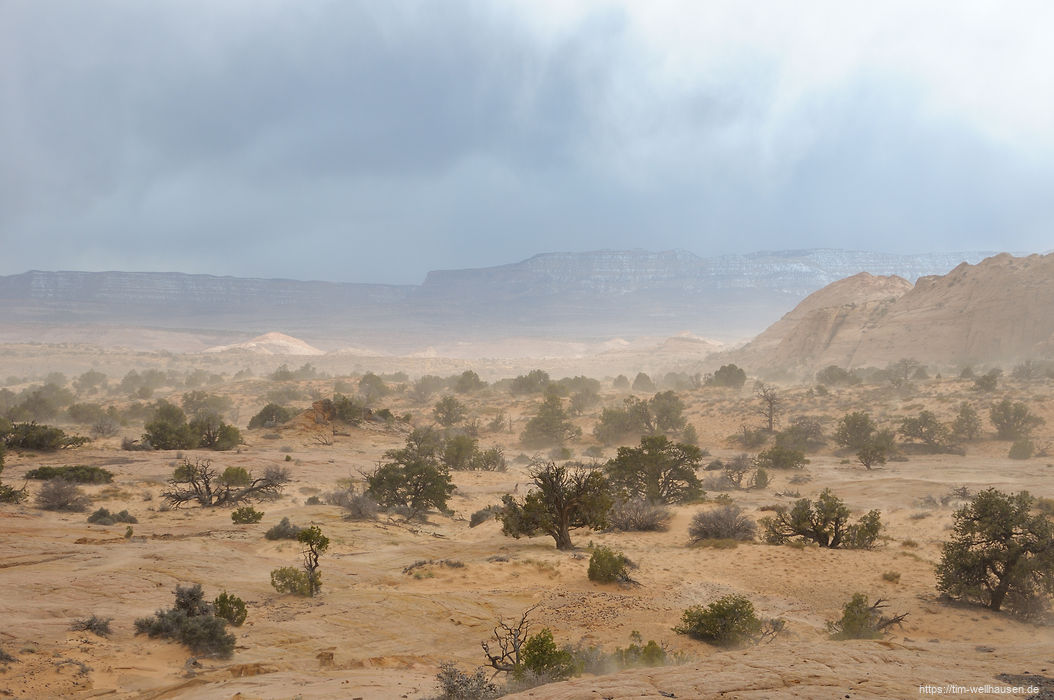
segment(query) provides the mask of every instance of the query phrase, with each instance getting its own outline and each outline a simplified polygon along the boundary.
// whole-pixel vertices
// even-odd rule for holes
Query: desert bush
[[[270,571],[271,585],[277,592],[305,596],[311,596],[311,582],[308,573],[302,569],[295,567],[283,567]]]
[[[838,445],[854,450],[858,450],[869,443],[877,427],[869,415],[863,411],[845,414],[839,422],[835,434],[835,440]]]
[[[581,434],[581,430],[571,422],[559,396],[552,394],[547,394],[543,401],[538,407],[534,416],[529,419],[521,436],[521,443],[528,448],[540,448],[562,446],[565,442],[578,438]]]
[[[90,498],[75,484],[60,478],[56,478],[45,482],[36,496],[36,505],[44,510],[82,512],[87,509],[90,504]]]
[[[41,425],[34,422],[12,423],[2,438],[7,448],[19,450],[35,450],[48,452],[63,449],[79,447],[90,441],[87,437],[66,434],[62,429],[47,425]]]
[[[825,489],[818,498],[815,504],[807,498],[800,499],[789,511],[784,508],[776,512],[775,516],[763,518],[760,522],[766,542],[780,544],[793,541],[812,542],[827,548],[872,548],[877,541],[881,529],[880,514],[876,509],[866,514],[854,525],[849,522],[849,509],[829,489]]]
[[[111,513],[107,508],[99,508],[90,515],[87,519],[87,523],[97,524],[106,526],[113,525],[117,523],[130,523],[134,524],[138,523],[137,518],[129,514],[127,510],[123,510],[118,513]]]
[[[777,445],[758,454],[755,459],[755,463],[759,468],[768,469],[802,469],[808,462],[803,452],[796,450],[781,447]]]
[[[376,517],[380,507],[377,502],[366,493],[361,493],[353,487],[349,487],[325,494],[325,502],[330,505],[335,505],[345,509],[344,517],[348,520],[368,520]]]
[[[932,411],[923,410],[915,417],[907,417],[900,421],[899,431],[904,438],[919,442],[931,452],[940,452],[947,449],[951,433],[947,426],[943,425]]]
[[[271,574],[271,582],[276,591],[314,597],[321,589],[321,578],[319,563],[320,556],[328,550],[329,540],[317,526],[300,529],[296,536],[297,541],[301,543],[301,552],[303,559],[302,569],[290,567],[273,570]]]
[[[507,468],[507,463],[502,448],[498,447],[494,447],[482,450],[477,450],[470,463],[470,468],[474,470],[504,472]]]
[[[78,465],[76,466],[46,467],[40,467],[26,473],[26,478],[37,480],[48,480],[56,478],[60,478],[70,482],[82,484],[97,484],[112,483],[113,473],[101,467]]]
[[[745,541],[750,541],[754,539],[756,531],[756,523],[736,505],[727,505],[698,512],[693,518],[689,527],[689,535],[691,543],[712,539],[727,539]]]
[[[15,504],[19,503],[25,498],[26,494],[25,486],[19,490],[0,482],[0,503],[6,503]],[[0,474],[2,474],[4,467],[4,457],[5,449],[2,441],[0,441]]]
[[[1030,440],[1028,438],[1015,440],[1012,444],[1007,455],[1010,459],[1023,460],[1030,459],[1033,455],[1035,450],[1034,443]]]
[[[127,437],[123,437],[121,443],[121,449],[127,451],[151,451],[155,448],[147,441],[137,440]]]
[[[589,560],[588,575],[589,580],[601,583],[627,582],[630,580],[629,573],[629,559],[622,553],[601,545],[595,549]]]
[[[502,510],[501,506],[495,505],[490,505],[473,513],[470,517],[469,527],[475,527],[483,523],[496,517]]]
[[[287,470],[277,467],[268,467],[262,477],[254,477],[252,473],[240,467],[230,467],[218,475],[210,460],[196,460],[184,459],[182,464],[175,469],[166,489],[162,491],[162,497],[168,506],[177,507],[195,500],[203,507],[234,506],[253,500],[272,500],[278,497],[290,478]]]
[[[1028,438],[1036,427],[1044,424],[1044,419],[1033,414],[1027,406],[1021,402],[1011,402],[1008,398],[994,404],[990,408],[990,420],[997,430],[997,438],[1004,440],[1016,440]]]
[[[717,646],[728,647],[740,647],[750,643],[757,643],[773,636],[783,629],[783,621],[770,621],[766,623],[757,617],[753,604],[746,598],[739,595],[731,594],[721,598],[705,607],[693,606],[686,609],[682,614],[681,624],[674,631]]]
[[[268,529],[265,533],[265,538],[269,540],[291,539],[296,539],[303,528],[293,525],[290,521],[288,517],[283,517],[281,521],[277,524]],[[252,522],[259,522],[257,520]]]
[[[543,628],[540,632],[528,638],[523,645],[522,652],[522,666],[514,672],[514,676],[522,678],[525,673],[531,673],[550,678],[554,681],[564,680],[575,675],[575,668],[573,656],[569,651],[560,648],[556,645],[551,631],[547,628]]]
[[[791,420],[791,425],[776,434],[775,439],[776,447],[803,452],[820,447],[825,443],[821,423],[815,418],[804,416],[798,416]]]
[[[232,522],[236,524],[247,524],[258,523],[263,518],[264,513],[255,509],[251,506],[243,506],[232,511],[231,516]]]
[[[119,422],[114,418],[109,416],[105,416],[91,423],[90,434],[95,438],[109,438],[117,435],[120,427]]]
[[[651,503],[643,498],[635,497],[618,499],[613,504],[608,514],[609,529],[616,531],[666,531],[673,513],[662,504]]]
[[[980,392],[989,393],[995,390],[998,384],[998,380],[1002,374],[1002,370],[997,368],[991,370],[982,376],[974,378],[974,389]]]
[[[707,376],[705,380],[705,386],[726,387],[739,389],[745,384],[746,378],[746,372],[734,364],[729,364],[722,366],[711,375]]]
[[[241,626],[247,618],[247,607],[244,601],[239,597],[223,591],[213,602],[214,614],[218,617],[226,620],[228,624],[237,627]]]
[[[959,407],[957,414],[951,425],[951,430],[952,436],[959,440],[970,441],[978,439],[981,435],[981,423],[980,418],[976,409],[968,403],[962,402]]]
[[[489,700],[500,697],[502,694],[498,686],[490,682],[484,669],[478,669],[471,676],[459,670],[453,662],[446,662],[440,665],[440,670],[436,677],[441,693],[433,700]]]
[[[869,471],[875,466],[880,466],[886,464],[888,456],[886,447],[876,442],[868,442],[859,448],[856,453],[857,461]]]
[[[267,428],[273,428],[288,421],[296,415],[296,411],[282,406],[276,403],[269,403],[262,408],[258,413],[251,418],[248,424],[248,429]]]
[[[189,586],[177,586],[175,593],[175,606],[167,610],[160,610],[151,618],[140,618],[135,621],[136,634],[146,634],[152,638],[160,637],[177,641],[185,645],[195,654],[227,658],[234,652],[235,636],[226,631],[226,621],[215,616],[212,605],[206,602],[200,584]]]
[[[754,449],[762,446],[768,441],[769,433],[763,429],[752,429],[742,425],[739,432],[729,437],[729,441],[737,444],[745,449]]]
[[[670,655],[664,647],[653,640],[644,643],[641,634],[635,630],[631,634],[631,644],[625,648],[617,647],[612,654],[612,659],[617,669],[640,668],[647,668],[665,665],[670,659]]]
[[[840,640],[857,639],[879,639],[888,628],[901,624],[906,614],[890,616],[883,615],[881,611],[885,607],[883,599],[877,600],[874,604],[870,604],[866,595],[856,592],[848,602],[844,604],[842,617],[836,621],[830,621],[826,623],[826,628],[832,639]]]
[[[444,427],[452,427],[465,420],[467,413],[467,409],[465,405],[455,397],[451,395],[443,396],[434,406],[433,411],[433,417],[438,424]]]
[[[896,584],[900,582],[901,576],[902,575],[898,572],[889,571],[882,574],[882,579],[887,582]]]
[[[102,618],[92,613],[91,617],[80,619],[75,619],[69,628],[73,631],[87,631],[101,637],[107,637],[111,632],[110,623],[114,618]]]
[[[851,385],[860,383],[860,379],[849,371],[836,365],[829,365],[817,373],[815,377],[817,382],[823,385],[833,386],[838,385]]]

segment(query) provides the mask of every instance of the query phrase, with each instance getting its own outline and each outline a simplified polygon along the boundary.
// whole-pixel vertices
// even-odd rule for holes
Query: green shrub
[[[247,617],[247,607],[244,601],[239,597],[229,594],[224,590],[213,602],[214,611],[216,616],[225,620],[233,626],[238,627],[242,625]]]
[[[226,621],[215,616],[212,606],[205,601],[200,583],[189,587],[177,586],[175,593],[175,606],[167,610],[160,610],[151,618],[140,618],[135,621],[136,634],[144,633],[153,638],[159,637],[180,642],[196,654],[227,658],[234,652],[235,636],[226,631]]]
[[[625,648],[616,648],[613,654],[614,660],[619,669],[643,667],[653,667],[665,665],[668,659],[668,654],[664,648],[653,640],[649,640],[645,645],[639,632],[633,631],[631,635],[631,644]]]
[[[827,630],[832,639],[840,640],[855,639],[872,639],[881,638],[885,629],[898,624],[907,616],[904,614],[890,617],[882,615],[881,610],[885,607],[881,599],[870,605],[866,595],[857,592],[843,607],[842,617],[836,621],[830,621],[826,623]]]
[[[242,506],[232,511],[231,516],[232,522],[236,524],[247,524],[258,523],[263,518],[264,513],[255,509],[251,506]]]
[[[758,454],[756,460],[756,464],[759,468],[766,469],[802,469],[808,462],[803,451],[777,446],[771,448]]]
[[[269,540],[290,539],[296,539],[303,528],[293,525],[290,521],[288,517],[283,517],[281,521],[269,529],[265,533],[265,538]],[[252,521],[257,523],[259,519]]]
[[[219,478],[219,483],[224,486],[237,487],[244,487],[251,484],[252,478],[248,470],[242,467],[227,467],[222,473]]]
[[[753,604],[746,597],[731,594],[721,598],[707,606],[691,606],[683,612],[681,624],[674,631],[717,646],[730,647],[738,647],[758,640],[764,633],[764,623],[757,617]]]
[[[1034,453],[1034,443],[1028,438],[1015,440],[1010,447],[1008,455],[1009,459],[1022,460],[1030,459]]]
[[[575,675],[575,666],[572,654],[568,651],[557,647],[553,638],[552,632],[547,628],[543,628],[540,632],[530,637],[524,642],[521,654],[521,667],[513,674],[518,677],[522,677],[526,672],[547,676],[555,680],[564,680]]]
[[[89,442],[89,438],[78,436],[69,436],[62,430],[56,427],[45,425],[40,425],[34,422],[25,422],[23,423],[14,423],[3,437],[7,447],[12,449],[25,450],[53,451],[80,446]]]
[[[104,525],[105,526],[113,525],[117,523],[130,523],[134,524],[138,523],[138,519],[129,514],[127,510],[123,510],[118,513],[111,513],[107,508],[99,508],[90,515],[87,519],[88,523]]]
[[[592,581],[603,583],[625,582],[630,580],[628,572],[629,561],[623,553],[604,546],[596,547],[590,558],[588,570],[588,578]]]
[[[100,484],[111,483],[113,479],[113,473],[106,469],[94,466],[77,465],[73,466],[49,467],[40,467],[26,473],[26,478],[45,481],[55,478],[60,478],[70,482],[84,484]]]
[[[276,403],[269,403],[251,419],[248,425],[248,429],[265,428],[271,428],[286,422],[296,415],[296,411],[292,409],[288,409]]]
[[[305,570],[294,567],[283,567],[271,571],[270,575],[272,587],[280,593],[285,593],[303,596],[311,596],[312,587],[309,575]]]
[[[814,542],[824,548],[854,548],[871,549],[876,543],[881,530],[880,513],[876,510],[870,511],[853,524],[849,520],[850,510],[829,489],[825,489],[814,504],[810,499],[802,498],[790,510],[779,508],[773,517],[763,518],[760,522],[763,528],[765,541],[771,544],[783,544],[789,542]]]

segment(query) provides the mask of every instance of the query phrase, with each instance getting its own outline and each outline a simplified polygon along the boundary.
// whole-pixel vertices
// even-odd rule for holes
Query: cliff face
[[[429,273],[419,291],[424,294],[448,295],[483,288],[505,290],[521,295],[544,295],[577,291],[620,294],[651,289],[676,289],[686,292],[752,289],[802,297],[830,283],[863,271],[878,275],[896,275],[912,281],[923,275],[943,274],[962,262],[978,262],[991,253],[970,252],[908,256],[856,251],[818,249],[800,251],[762,252],[742,255],[701,258],[685,251],[648,252],[644,251],[603,251],[588,253],[550,253],[538,255],[519,263],[489,268],[433,271]]]
[[[159,328],[208,329],[254,334],[276,328],[334,346],[349,340],[420,345],[422,339],[481,339],[519,335],[571,338],[625,337],[640,335],[671,335],[685,330],[727,342],[752,336],[808,294],[837,279],[864,269],[875,274],[899,274],[911,280],[921,274],[944,273],[960,262],[982,259],[979,253],[909,256],[830,250],[808,250],[703,258],[684,251],[602,251],[587,253],[546,253],[515,264],[479,269],[433,271],[418,287],[234,278],[170,273],[100,272],[30,272],[0,278],[0,323],[148,325]]]
[[[812,295],[734,355],[748,367],[777,367],[809,373],[832,363],[843,367],[880,366],[905,358],[945,366],[1051,357],[1054,334],[1054,254],[1017,258],[1002,253],[975,265],[963,263],[946,275],[921,277],[914,286],[899,278],[858,275],[831,285]]]
[[[114,272],[31,271],[24,273],[0,278],[0,299],[15,301],[34,301],[58,304],[91,303],[124,307],[165,305],[188,309],[251,308],[308,304],[383,303],[405,299],[412,287],[296,281],[292,280],[222,277],[176,273]]]

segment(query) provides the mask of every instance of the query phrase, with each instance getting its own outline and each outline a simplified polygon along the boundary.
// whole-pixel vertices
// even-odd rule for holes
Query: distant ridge
[[[904,255],[825,249],[766,252],[703,258],[686,251],[605,251],[540,254],[520,262],[493,267],[429,272],[421,285],[388,285],[223,277],[183,273],[35,271],[0,277],[0,324],[31,341],[34,328],[49,328],[48,338],[62,337],[53,329],[73,324],[206,331],[246,338],[278,328],[320,347],[339,348],[350,344],[383,352],[417,351],[438,342],[487,340],[523,336],[594,341],[610,337],[669,336],[685,331],[726,343],[752,337],[811,293],[836,280],[864,271],[877,275],[897,275],[909,281],[931,274],[944,274],[962,262],[977,263],[988,254],[979,252]]]

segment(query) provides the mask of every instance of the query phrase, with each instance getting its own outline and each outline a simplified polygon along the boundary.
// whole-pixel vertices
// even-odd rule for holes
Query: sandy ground
[[[102,465],[117,474],[111,485],[86,487],[96,508],[127,509],[140,520],[129,540],[123,526],[89,525],[85,513],[53,513],[32,505],[0,506],[0,648],[18,658],[0,672],[0,694],[11,697],[218,698],[423,698],[436,694],[435,673],[447,659],[470,671],[483,661],[480,645],[499,618],[511,618],[535,604],[534,628],[550,627],[558,642],[625,647],[633,630],[691,658],[686,665],[625,672],[536,688],[518,697],[549,698],[917,698],[920,685],[1000,685],[999,673],[1054,675],[1054,631],[982,609],[938,602],[933,571],[956,504],[924,508],[919,499],[946,495],[953,487],[1027,489],[1037,496],[1054,496],[1052,459],[1007,460],[1007,443],[991,440],[968,446],[968,455],[916,455],[868,473],[828,447],[810,458],[808,483],[790,485],[784,472],[765,490],[730,494],[755,518],[764,504],[793,504],[789,489],[811,497],[828,485],[858,514],[877,507],[887,527],[882,545],[870,552],[744,544],[730,550],[687,546],[687,523],[703,505],[677,506],[669,531],[656,533],[573,532],[577,551],[558,552],[549,538],[505,538],[494,520],[470,529],[467,518],[508,492],[525,493],[529,479],[514,434],[484,434],[481,445],[503,445],[511,464],[507,473],[454,473],[453,518],[433,514],[427,523],[408,524],[385,516],[370,522],[346,522],[336,506],[305,506],[305,500],[371,468],[384,451],[403,444],[399,430],[350,429],[327,447],[314,441],[310,427],[298,423],[267,439],[268,431],[249,431],[238,453],[187,452],[184,456],[260,471],[272,463],[290,467],[294,481],[279,501],[256,506],[267,513],[259,525],[233,525],[228,509],[161,509],[160,490],[178,461],[175,452],[122,452],[117,437],[60,454],[8,454],[4,483],[20,485],[25,471],[44,464]],[[250,612],[231,660],[193,659],[182,646],[134,635],[133,620],[170,605],[176,584],[202,583],[209,598],[225,589],[246,599]],[[787,415],[826,415],[828,433],[844,411],[863,409],[886,421],[931,406],[948,420],[965,394],[965,382],[929,383],[911,395],[865,388],[809,396],[808,388],[786,389]],[[724,652],[673,633],[682,610],[729,593],[747,594],[763,616],[786,619],[786,633],[763,647]],[[322,561],[323,593],[313,600],[278,594],[268,585],[270,570],[299,563],[296,543],[267,541],[262,534],[286,515],[297,525],[319,525],[332,542]],[[685,393],[690,419],[713,456],[726,457],[740,452],[725,439],[741,425],[759,423],[750,389]],[[909,613],[903,627],[879,641],[832,642],[823,629],[855,591],[888,600],[891,611]],[[586,579],[589,544],[614,546],[637,563],[636,586],[597,585]],[[499,409],[514,417],[517,431],[538,399],[486,392],[466,401],[484,422]],[[1021,393],[1047,420],[1040,443],[1054,435],[1054,385],[1040,383]],[[71,620],[93,614],[113,618],[110,638],[69,631]],[[242,426],[261,404],[250,392],[238,396]],[[572,447],[581,455],[601,406],[580,419],[587,438]],[[407,397],[387,398],[396,413],[413,408]],[[900,573],[899,584],[882,579],[886,572]],[[403,570],[422,559],[434,563]]]

